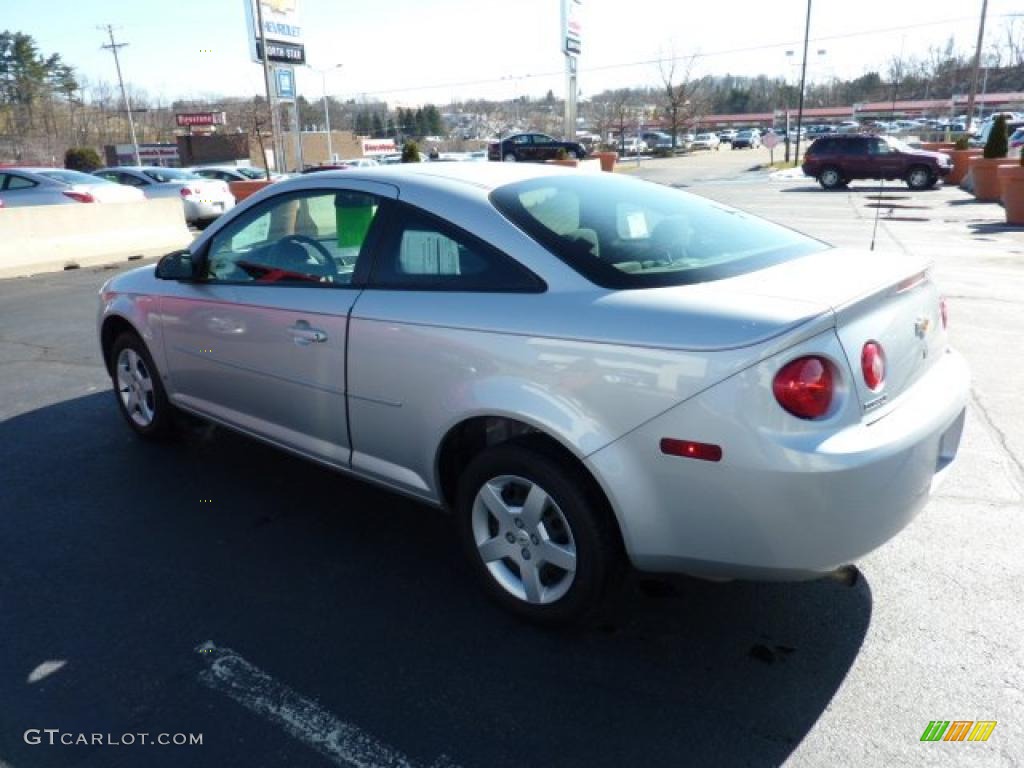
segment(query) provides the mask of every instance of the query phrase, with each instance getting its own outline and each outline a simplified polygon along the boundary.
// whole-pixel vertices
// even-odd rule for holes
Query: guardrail
[[[188,246],[194,240],[186,225],[182,203],[176,199],[157,199],[126,203],[103,203],[10,207],[0,209],[0,277],[14,277],[73,268],[102,265],[155,256]]]

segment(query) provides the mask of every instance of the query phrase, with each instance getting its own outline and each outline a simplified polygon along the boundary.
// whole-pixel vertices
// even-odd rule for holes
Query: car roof
[[[446,182],[453,182],[490,191],[500,186],[530,179],[574,172],[564,168],[539,164],[505,163],[409,163],[394,165],[385,165],[334,171],[326,171],[316,174],[318,180],[333,178],[344,180],[358,179],[400,185],[404,183],[418,183],[424,186],[442,186]]]

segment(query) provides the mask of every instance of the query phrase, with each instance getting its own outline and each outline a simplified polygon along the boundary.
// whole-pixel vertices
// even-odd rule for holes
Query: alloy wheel
[[[126,412],[134,423],[141,427],[147,427],[152,424],[156,415],[156,398],[152,376],[143,358],[131,347],[122,349],[117,359],[116,367],[117,387],[119,396]]]

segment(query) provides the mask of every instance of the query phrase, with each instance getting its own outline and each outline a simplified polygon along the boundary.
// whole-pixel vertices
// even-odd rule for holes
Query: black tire
[[[833,166],[826,166],[820,170],[817,180],[824,190],[836,190],[844,188],[847,183],[844,179],[839,169]]]
[[[578,150],[576,153],[576,158],[581,161],[585,159],[586,157],[586,152],[583,150]]]
[[[928,189],[935,185],[936,181],[935,174],[927,167],[918,165],[909,168],[904,179],[908,187],[912,190],[919,191]]]
[[[114,395],[120,411],[126,422],[138,436],[148,440],[158,440],[167,438],[173,433],[174,415],[157,369],[145,344],[138,335],[132,332],[124,332],[115,340],[110,353],[110,366]],[[135,381],[150,381],[152,390],[146,391],[143,385],[136,386],[136,395],[140,404],[129,410],[126,398],[131,402],[131,384],[127,392],[122,386],[127,378],[133,378],[129,372],[131,359],[129,352],[135,355]],[[147,413],[151,413],[153,417],[146,419]]]
[[[544,625],[559,625],[580,622],[594,614],[621,573],[624,560],[617,526],[606,502],[578,465],[543,442],[524,440],[501,444],[478,454],[460,476],[455,506],[459,534],[468,562],[485,593],[500,606],[528,621]],[[550,502],[543,517],[544,531],[539,546],[519,537],[526,535],[537,545],[539,540],[532,535],[535,529],[502,525],[497,518],[477,511],[478,494],[486,484],[510,477],[525,480],[543,490]],[[534,552],[532,566],[539,574],[542,593],[562,594],[549,602],[530,601],[528,597],[514,594],[498,578],[526,583],[519,565],[529,566],[517,552],[528,560],[527,550]],[[575,567],[566,589],[564,579],[571,573],[545,562],[543,547],[549,540],[574,549]],[[478,545],[491,539],[508,552],[492,561],[493,566],[502,576],[496,576],[484,560]],[[481,514],[487,519],[488,531],[478,536]],[[513,483],[504,490],[514,495],[519,488]],[[550,579],[549,583],[543,583],[545,568]]]

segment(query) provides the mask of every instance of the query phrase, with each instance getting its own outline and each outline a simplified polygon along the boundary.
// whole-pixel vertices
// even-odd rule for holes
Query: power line
[[[659,65],[690,58],[710,58],[745,53],[749,53],[803,45],[803,38],[799,40],[771,43],[725,49],[703,53],[697,52],[664,57],[580,68],[580,73],[590,73],[644,66]],[[951,24],[974,20],[974,16],[962,16],[948,19],[823,36],[811,38],[811,42],[818,43],[931,27]],[[369,90],[360,90],[361,94],[388,94],[473,86],[499,83],[511,76],[497,77],[414,86],[407,86]],[[520,74],[513,77],[525,80],[560,76],[564,73],[560,71]],[[1018,14],[1000,14],[999,18],[1009,18]]]

